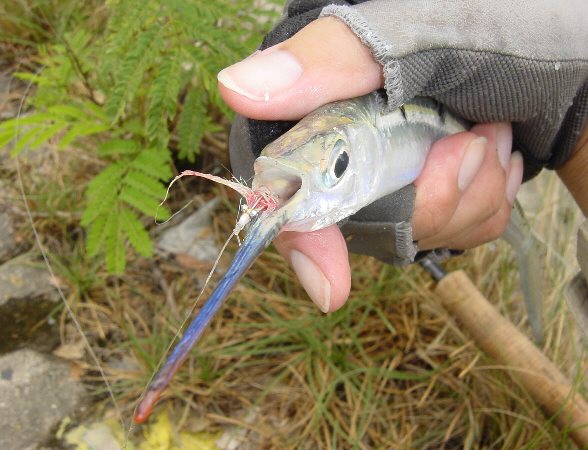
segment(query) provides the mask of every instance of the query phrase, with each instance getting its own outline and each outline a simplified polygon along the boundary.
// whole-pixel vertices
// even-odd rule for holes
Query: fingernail
[[[522,156],[520,152],[513,152],[510,161],[508,175],[506,186],[506,195],[507,199],[510,204],[514,204],[515,199],[521,184],[523,177],[523,171],[524,167],[523,160]]]
[[[288,89],[299,79],[303,71],[302,66],[296,57],[286,50],[273,50],[269,49],[253,55],[240,62],[222,70],[217,77],[219,81],[228,88],[248,98],[258,101],[267,101],[272,97]]]
[[[312,300],[323,313],[327,313],[330,306],[330,301],[331,287],[329,282],[315,263],[299,251],[293,250],[290,255],[290,262],[300,282]]]
[[[486,150],[487,139],[484,137],[477,137],[469,143],[465,151],[458,174],[458,186],[461,191],[463,191],[467,188],[482,165]]]
[[[497,150],[499,160],[501,164],[505,171],[507,171],[509,167],[509,161],[511,153],[512,147],[512,133],[509,125],[505,124],[497,124],[496,140]]]

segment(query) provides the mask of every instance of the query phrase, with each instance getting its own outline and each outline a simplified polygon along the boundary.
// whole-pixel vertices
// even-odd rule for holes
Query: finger
[[[502,235],[510,217],[512,208],[505,199],[500,209],[491,217],[479,224],[466,230],[462,230],[461,233],[453,238],[448,238],[443,241],[443,247],[459,250],[463,250],[473,248],[486,243],[496,240]]]
[[[446,246],[450,248],[463,249],[471,248],[497,239],[501,236],[506,228],[512,212],[512,208],[518,191],[522,182],[524,167],[523,160],[520,153],[514,152],[510,160],[508,175],[506,183],[504,200],[498,212],[481,224],[463,233],[459,240],[452,242],[448,242]]]
[[[481,139],[472,132],[465,132],[443,138],[433,145],[421,173],[414,183],[416,188],[415,207],[412,221],[414,238],[420,241],[440,233],[451,219],[459,203],[462,193],[459,188],[457,180],[461,164],[463,160],[471,173],[467,176],[474,176],[483,161],[486,144],[486,139]],[[464,158],[467,153],[469,158]]]
[[[464,177],[469,167],[467,161],[469,154],[465,154],[457,175],[457,181],[458,189],[461,194],[457,208],[444,228],[436,234],[419,242],[419,248],[424,249],[448,246],[450,241],[453,248],[465,248],[460,238],[485,222],[491,217],[497,214],[505,201],[506,191],[505,192],[506,174],[502,160],[510,151],[511,127],[507,124],[488,124],[475,126],[472,131],[486,139],[484,158],[479,168]],[[500,142],[501,150],[496,148]],[[475,244],[480,245],[487,240]],[[506,146],[506,152],[502,146]]]
[[[458,170],[456,182],[459,202],[449,221],[435,234],[421,240],[418,245],[422,249],[426,249],[444,246],[450,241],[455,245],[456,240],[467,231],[481,224],[498,212],[505,198],[505,185],[506,175],[501,163],[496,147],[498,126],[492,124],[485,124],[472,129],[487,141],[484,145],[478,148],[482,153],[474,153],[475,148],[466,150]]]
[[[337,225],[333,225],[317,231],[305,233],[291,232],[280,233],[274,243],[285,259],[289,261],[299,280],[309,296],[322,312],[334,311],[344,304],[349,295],[351,283],[351,279],[347,248],[345,241]]]
[[[502,203],[504,195],[503,185],[505,176],[503,167],[508,165],[512,136],[510,124],[504,123],[475,125],[469,133],[462,133],[442,139],[433,146],[422,173],[415,183],[417,187],[413,225],[420,248],[425,249],[443,246],[444,240],[451,239],[464,230],[481,223],[496,212]]]
[[[249,118],[264,120],[289,120],[298,119],[318,107],[330,102],[366,94],[382,86],[383,80],[381,67],[373,58],[370,51],[344,23],[332,17],[324,17],[312,22],[288,40],[253,55],[221,71],[218,76],[220,92],[227,104],[235,111]]]

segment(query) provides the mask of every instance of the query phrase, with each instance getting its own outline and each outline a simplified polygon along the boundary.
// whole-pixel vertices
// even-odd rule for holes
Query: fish
[[[254,175],[251,188],[253,193],[263,192],[266,200],[270,197],[271,208],[255,210],[255,205],[248,205],[238,223],[249,226],[242,244],[238,249],[230,266],[147,389],[132,417],[136,423],[144,423],[161,394],[232,290],[256,259],[282,231],[308,232],[318,230],[337,223],[354,214],[367,205],[412,183],[421,172],[432,144],[442,137],[467,130],[471,124],[432,99],[418,97],[391,111],[381,90],[366,95],[324,105],[301,119],[293,128],[265,147],[254,163]]]

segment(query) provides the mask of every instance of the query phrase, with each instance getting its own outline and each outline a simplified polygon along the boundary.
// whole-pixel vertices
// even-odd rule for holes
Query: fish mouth
[[[301,167],[293,164],[292,165],[264,156],[260,156],[255,163],[255,176],[253,182],[253,190],[266,189],[278,200],[278,204],[282,206],[287,202],[301,189],[303,182],[302,172]]]

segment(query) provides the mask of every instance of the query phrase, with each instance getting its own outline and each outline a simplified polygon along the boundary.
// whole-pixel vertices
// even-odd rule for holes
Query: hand
[[[313,22],[289,39],[224,70],[219,75],[219,88],[224,99],[235,111],[247,117],[266,120],[289,120],[298,119],[325,103],[365,94],[381,87],[383,83],[381,67],[374,60],[370,52],[343,23],[333,18],[322,18]],[[510,155],[512,136],[509,124],[476,125],[472,130],[442,139],[434,145],[422,173],[416,181],[416,196],[413,220],[414,235],[421,249],[439,247],[470,248],[496,238],[502,233],[510,215],[511,206],[522,179],[523,165],[519,153]],[[350,270],[345,242],[336,225],[311,233],[283,233],[275,240],[276,247],[290,263],[311,298],[323,312],[333,311],[342,306],[348,297],[350,288]]]

